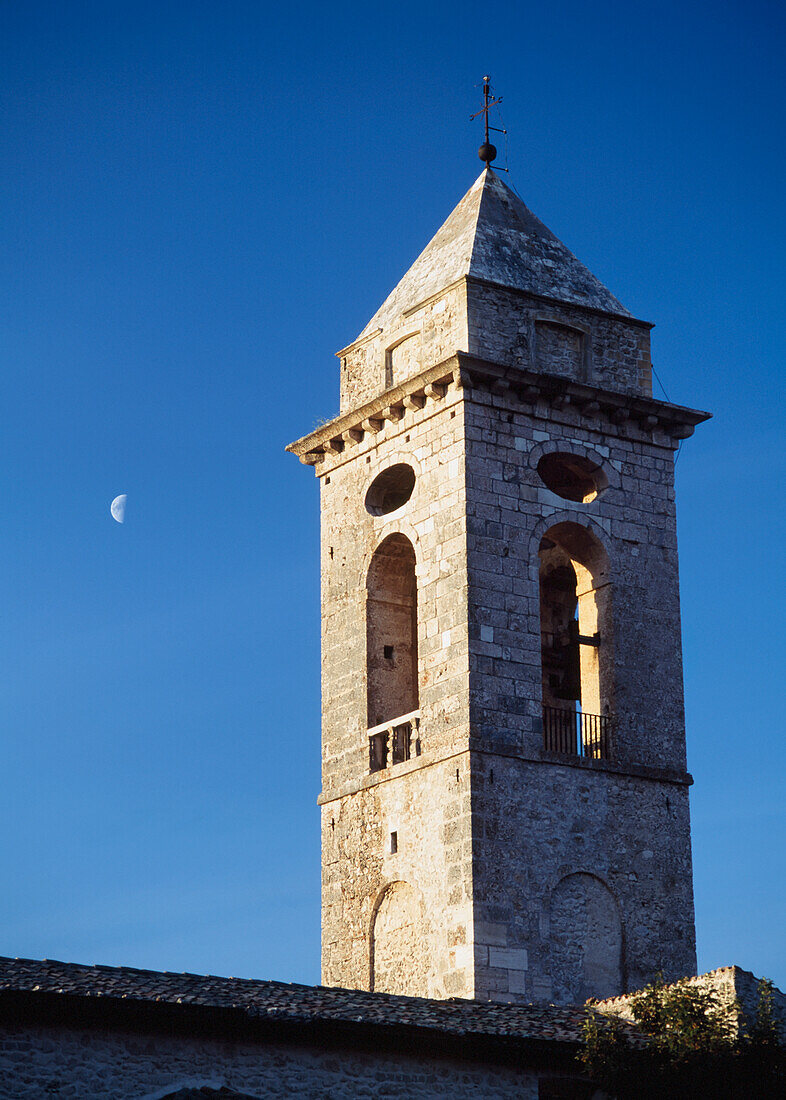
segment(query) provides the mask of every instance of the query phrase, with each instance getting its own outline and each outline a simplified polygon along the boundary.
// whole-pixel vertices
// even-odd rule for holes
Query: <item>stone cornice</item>
[[[670,403],[642,394],[607,389],[566,377],[524,368],[512,367],[460,353],[455,357],[460,361],[462,375],[466,373],[465,386],[480,385],[490,389],[492,393],[509,394],[512,403],[531,405],[541,400],[556,409],[574,406],[589,421],[604,416],[619,426],[631,421],[646,430],[661,428],[677,441],[692,435],[696,425],[710,418],[710,413]]]
[[[419,756],[380,771],[361,775],[333,788],[323,790],[317,798],[318,805],[322,806],[347,797],[366,789],[397,779],[401,776],[440,765],[468,753],[516,760],[526,764],[561,766],[686,787],[692,786],[694,781],[691,774],[683,770],[654,767],[632,763],[618,764],[608,760],[596,760],[574,757],[542,750],[536,754],[496,747],[477,737],[470,737],[460,746],[440,756]]]
[[[286,450],[298,456],[302,462],[312,466],[321,461],[326,453],[339,453],[352,443],[360,441],[366,433],[379,431],[387,420],[398,424],[408,408],[421,408],[430,400],[441,400],[450,384],[461,385],[456,373],[460,371],[459,359],[455,356],[387,390],[372,400],[328,422],[306,436],[288,445]]]
[[[665,433],[669,446],[692,435],[696,425],[710,418],[710,413],[670,403],[648,396],[605,389],[562,376],[502,364],[457,352],[453,356],[385,391],[372,400],[332,420],[287,446],[286,450],[296,455],[307,465],[321,464],[328,455],[337,454],[381,430],[387,422],[398,423],[409,410],[420,410],[428,403],[440,402],[451,387],[471,395],[473,389],[500,397],[513,407],[531,407],[542,401],[557,410],[572,406],[591,427],[601,418],[609,419],[623,435],[629,426],[651,436],[654,430]]]

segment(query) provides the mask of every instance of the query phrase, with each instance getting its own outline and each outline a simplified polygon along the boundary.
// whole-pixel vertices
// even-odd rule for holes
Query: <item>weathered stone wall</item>
[[[433,997],[473,996],[471,883],[472,879],[468,754],[461,754],[431,765],[420,757],[368,778],[380,781],[322,805],[323,850],[323,984],[369,989],[373,970],[375,990]],[[407,914],[390,914],[385,904],[392,884],[412,898]],[[419,920],[415,945],[422,958],[409,960],[404,971],[393,972],[402,962],[404,949],[414,946],[411,920]],[[396,922],[405,930],[396,947],[388,933]],[[391,852],[390,833],[397,833],[397,852]],[[415,897],[422,913],[417,917]],[[428,737],[428,725],[424,723],[423,734]]]
[[[464,274],[433,294],[441,266],[457,258],[446,244],[429,269],[428,296],[418,279],[379,313],[379,325],[342,354],[341,412],[349,411],[465,350],[475,358],[467,369],[444,363],[454,382],[392,392],[403,418],[378,401],[357,430],[346,425],[315,454],[322,485],[323,639],[323,981],[365,987],[373,981],[414,994],[565,1000],[612,993],[662,970],[674,978],[695,968],[673,468],[674,436],[658,410],[631,415],[638,399],[651,396],[650,326],[633,318]],[[394,531],[410,539],[416,556],[419,756],[369,774],[367,720],[391,709],[366,706],[368,667],[374,699],[392,680],[376,624],[394,616],[391,600],[371,609],[371,653],[366,650],[366,577],[374,549]],[[562,565],[575,579],[560,631],[577,638],[576,687],[559,678],[561,639],[541,640],[540,569]],[[589,759],[571,758],[544,741],[544,704],[558,707],[556,722],[571,721],[576,694],[607,740]],[[539,459],[555,451],[581,457],[601,474],[598,493],[566,499],[546,487],[537,470]],[[398,461],[415,467],[416,487],[407,505],[386,516],[369,516],[362,501],[373,476]],[[413,904],[395,936],[384,892],[399,881]],[[404,965],[419,921],[425,968]],[[543,386],[515,378],[516,367],[545,376]],[[542,648],[552,643],[557,675],[545,667]],[[371,957],[376,919],[380,954]]]
[[[759,980],[754,974],[737,966],[718,969],[703,976],[706,982],[711,984],[723,994],[724,990],[728,1001],[738,1000],[741,1013],[741,1024],[749,1030],[755,1024],[760,997]],[[786,996],[779,988],[773,988],[771,1000],[772,1017],[782,1042],[786,1043]]]
[[[564,1002],[583,1003],[589,998],[603,996],[609,990],[621,989],[626,985],[621,917],[617,900],[601,879],[585,872],[573,872],[563,877],[552,890],[548,908],[551,982],[555,1000]]]
[[[479,357],[508,365],[572,377],[610,390],[651,395],[650,327],[643,322],[614,316],[563,302],[553,302],[529,296],[525,293],[468,279],[467,306],[469,333],[469,352]],[[577,334],[583,334],[583,349],[579,355]],[[554,326],[567,326],[560,339]]]
[[[586,334],[579,330],[551,320],[535,320],[535,365],[542,370],[565,377],[585,381],[588,373],[587,352],[585,345],[587,341]]]
[[[687,787],[566,763],[534,762],[494,753],[472,754],[473,862],[476,997],[505,1001],[545,1000],[568,1004],[645,984],[660,969],[672,980],[696,969]],[[588,922],[607,931],[603,942],[588,936]],[[592,893],[585,888],[589,875],[599,884]],[[616,906],[619,923],[611,918]]]
[[[272,1044],[201,1040],[178,1036],[83,1031],[66,1028],[6,1028],[0,1034],[0,1090],[4,1100],[40,1100],[43,1096],[94,1100],[159,1100],[183,1088],[224,1087],[249,1096],[263,1098],[297,1096],[353,1100],[357,1097],[509,1098],[513,1100],[535,1100],[538,1094],[537,1075],[518,1068],[382,1053],[367,1053]]]
[[[378,902],[372,921],[371,938],[371,988],[388,992],[405,994],[413,988],[427,988],[430,975],[430,958],[422,949],[429,921],[421,892],[402,880],[387,886]]]
[[[375,550],[393,533],[403,534],[415,548],[423,762],[435,759],[434,751],[466,746],[467,704],[468,655],[466,569],[466,513],[463,475],[464,427],[460,390],[451,387],[442,400],[429,400],[423,409],[409,409],[398,423],[385,422],[385,427],[325,462],[320,469],[321,490],[323,794],[333,796],[368,772],[366,685],[367,576]],[[369,486],[381,471],[399,462],[408,462],[417,474],[413,493],[404,506],[386,515],[370,515],[364,503]]]
[[[341,386],[340,411],[344,413],[374,398],[387,388],[442,362],[458,350],[468,350],[466,284],[463,280],[408,310],[383,331],[376,331],[341,352]]]
[[[437,997],[473,994],[470,817],[468,767],[469,704],[464,471],[464,426],[462,391],[451,385],[446,394],[429,399],[423,408],[409,407],[402,417],[327,460],[320,470],[322,513],[323,736],[322,836],[323,840],[323,983],[369,989],[373,965],[377,988]],[[414,547],[417,579],[419,719],[410,759],[370,775],[367,716],[366,579],[375,550],[392,533],[404,534]],[[423,901],[417,942],[424,962],[395,977],[389,953],[395,948],[386,928],[385,890],[399,882]],[[414,491],[404,506],[385,516],[370,515],[364,505],[368,486],[382,470],[398,462],[409,462],[417,473]],[[397,852],[391,852],[391,836],[397,834]],[[401,936],[412,942],[410,925]]]

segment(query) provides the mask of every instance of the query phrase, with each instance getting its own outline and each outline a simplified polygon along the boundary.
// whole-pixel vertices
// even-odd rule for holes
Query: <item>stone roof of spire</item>
[[[417,305],[464,276],[472,276],[507,287],[617,315],[632,316],[611,293],[527,207],[490,168],[486,168],[366,326],[360,336],[385,328],[404,311]]]

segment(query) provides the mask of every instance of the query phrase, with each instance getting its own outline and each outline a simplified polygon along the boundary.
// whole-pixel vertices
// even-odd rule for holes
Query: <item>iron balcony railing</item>
[[[420,755],[421,749],[419,734],[420,714],[419,710],[398,717],[389,722],[383,723],[368,730],[369,753],[369,770],[373,773]]]
[[[609,759],[611,755],[611,739],[612,717],[607,715],[598,715],[555,707],[545,706],[543,712],[544,748],[548,751],[588,759]]]

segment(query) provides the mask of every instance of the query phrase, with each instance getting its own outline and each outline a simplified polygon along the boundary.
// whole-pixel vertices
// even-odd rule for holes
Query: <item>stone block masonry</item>
[[[371,1051],[321,1050],[315,1046],[281,1043],[257,1044],[186,1037],[58,1028],[10,1027],[0,1035],[0,1070],[3,1100],[39,1100],[49,1096],[96,1100],[162,1100],[190,1089],[204,1096],[251,1098],[331,1097],[349,1100],[386,1097],[483,1100],[494,1096],[504,1100],[538,1100],[538,1074],[503,1065],[467,1064],[458,1059],[435,1059]]]

